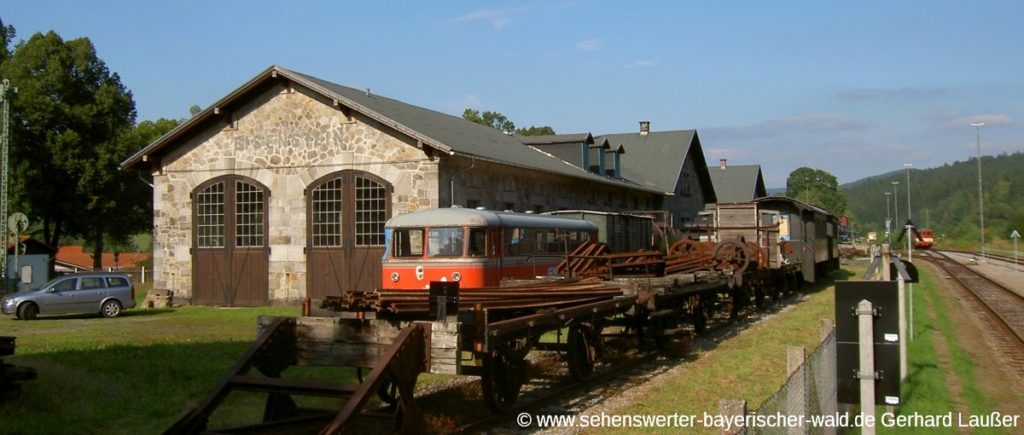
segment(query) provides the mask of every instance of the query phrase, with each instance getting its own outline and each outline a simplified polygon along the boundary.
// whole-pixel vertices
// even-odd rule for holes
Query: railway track
[[[968,303],[967,308],[986,324],[988,330],[992,333],[993,345],[1000,354],[1004,355],[1017,374],[1024,373],[1024,297],[968,267],[939,252],[928,251],[919,256],[938,266],[946,274],[954,279],[973,296],[973,303]]]
[[[538,388],[525,393],[513,406],[501,413],[495,413],[459,426],[450,432],[454,433],[480,433],[499,428],[515,427],[518,422],[514,419],[522,413],[535,413],[546,405],[552,404],[576,394],[604,386],[611,381],[619,379],[627,379],[640,373],[652,364],[663,364],[658,358],[667,350],[653,347],[644,349],[641,354],[628,357],[622,356],[613,364],[609,364],[601,370],[596,370],[586,379],[574,381],[570,380],[551,386]],[[702,333],[691,335],[692,341],[703,337],[714,337],[727,331],[732,327],[746,328],[758,320],[757,314],[767,314],[788,304],[797,303],[792,294],[782,299],[780,304],[766,311],[755,307],[747,307],[735,318],[720,316]],[[670,346],[683,344],[674,341]],[[699,346],[694,342],[688,346]],[[527,430],[532,426],[522,428]]]

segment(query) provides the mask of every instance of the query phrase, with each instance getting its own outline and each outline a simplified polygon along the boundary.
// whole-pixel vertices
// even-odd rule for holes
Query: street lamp
[[[980,128],[985,125],[982,121],[978,123],[971,123],[970,125],[976,128],[977,148],[978,183],[979,218],[981,237],[981,252],[982,260],[984,260],[986,251],[985,246],[984,220],[983,205],[982,173],[980,144]]]
[[[908,220],[912,220],[911,213],[911,207],[910,184],[910,169],[912,165],[911,163],[907,163],[903,165],[906,169],[906,176],[907,198],[907,216]]]
[[[893,201],[894,219],[897,228],[901,228],[900,220],[898,214],[899,210],[898,205],[898,190],[897,190],[899,182],[897,181],[890,182],[893,186]]]
[[[889,199],[892,192],[885,192],[886,200],[886,205],[887,211],[885,224],[886,232],[886,242],[891,244],[890,229],[891,222],[890,217],[890,203]]]

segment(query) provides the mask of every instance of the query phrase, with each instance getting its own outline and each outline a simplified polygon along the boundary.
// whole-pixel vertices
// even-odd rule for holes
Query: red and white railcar
[[[497,287],[505,279],[527,279],[545,275],[580,244],[586,241],[596,241],[598,228],[595,224],[581,220],[542,215],[459,208],[425,210],[395,217],[389,220],[385,226],[387,249],[382,262],[382,280],[384,289],[425,289],[431,281],[457,281],[461,288]]]

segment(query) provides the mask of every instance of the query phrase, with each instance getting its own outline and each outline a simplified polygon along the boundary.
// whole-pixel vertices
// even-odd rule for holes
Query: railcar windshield
[[[463,251],[464,237],[463,228],[443,228],[430,228],[429,233],[428,249],[430,257],[455,257],[462,256]]]

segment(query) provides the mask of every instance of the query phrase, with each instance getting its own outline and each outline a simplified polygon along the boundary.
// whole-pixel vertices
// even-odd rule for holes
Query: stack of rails
[[[581,280],[548,282],[511,287],[465,289],[459,290],[459,310],[484,309],[496,310],[500,309],[509,310],[554,307],[600,301],[623,295],[621,287],[607,285],[595,277]],[[370,311],[403,315],[412,314],[425,314],[429,312],[429,293],[425,290],[420,291],[379,289],[369,292],[350,292],[341,297],[327,297],[321,307],[338,311]]]

